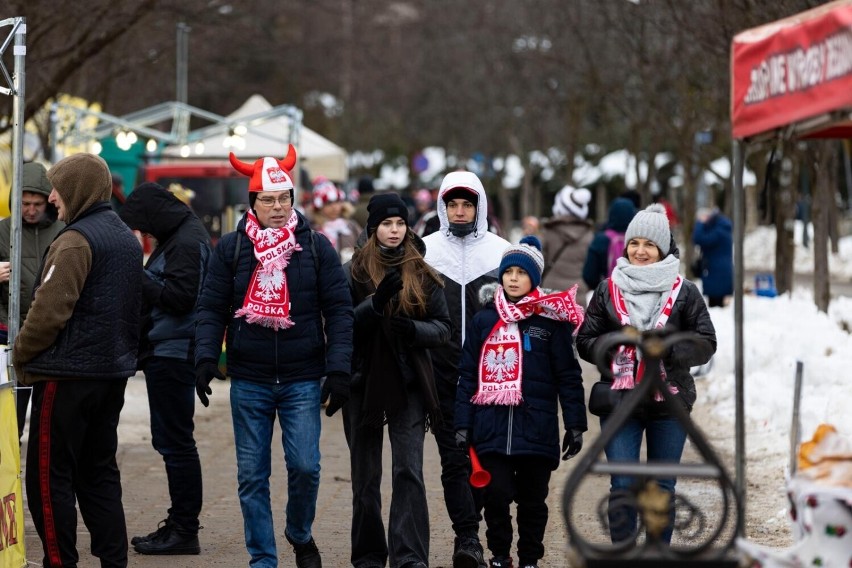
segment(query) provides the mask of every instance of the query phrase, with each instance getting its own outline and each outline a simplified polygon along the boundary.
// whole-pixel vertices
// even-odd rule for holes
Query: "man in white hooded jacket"
[[[444,292],[453,326],[451,339],[445,347],[431,350],[442,415],[442,425],[435,433],[442,465],[442,479],[445,501],[455,535],[453,568],[476,568],[485,564],[478,534],[480,514],[469,483],[470,468],[465,440],[456,440],[453,424],[453,417],[458,377],[458,368],[467,322],[480,308],[479,289],[486,283],[496,282],[502,253],[510,243],[495,234],[488,232],[487,199],[482,183],[474,173],[458,170],[445,176],[438,193],[437,212],[440,222],[440,230],[423,238],[426,245],[425,261],[443,276],[445,283]]]

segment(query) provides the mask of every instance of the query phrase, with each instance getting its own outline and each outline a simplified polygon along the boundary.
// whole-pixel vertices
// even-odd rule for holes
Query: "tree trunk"
[[[814,265],[813,279],[815,304],[820,311],[827,313],[830,300],[830,284],[828,260],[829,215],[833,204],[832,165],[834,161],[834,143],[830,141],[814,142],[814,158],[816,174],[813,186],[813,206],[812,215],[814,231],[813,243]]]
[[[775,255],[776,261],[775,274],[776,288],[779,294],[791,291],[793,287],[794,231],[795,190],[793,179],[797,180],[798,161],[785,151],[782,158],[777,165],[781,170],[777,175],[778,183],[776,188],[768,187],[773,203],[773,220],[776,230],[776,240]],[[785,143],[785,150],[793,150],[793,146]]]

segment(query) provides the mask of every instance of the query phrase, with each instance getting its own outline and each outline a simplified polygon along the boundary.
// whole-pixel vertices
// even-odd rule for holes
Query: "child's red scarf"
[[[611,368],[613,377],[612,390],[626,390],[633,389],[636,383],[641,382],[645,369],[645,360],[640,360],[637,369],[636,365],[637,355],[635,345],[621,345],[612,359]],[[662,329],[666,324],[671,314],[676,299],[682,287],[683,280],[679,275],[673,283],[671,291],[654,324],[654,329]],[[623,326],[630,325],[630,319],[622,292],[610,277],[609,282],[609,289],[614,308]],[[662,381],[666,380],[665,368],[662,361],[660,361],[660,370]],[[678,392],[677,386],[668,385],[669,390],[673,395]],[[663,401],[662,393],[655,392],[655,401]]]
[[[278,330],[291,327],[295,324],[290,317],[290,299],[285,269],[293,252],[302,250],[295,237],[295,231],[298,221],[297,213],[293,210],[284,227],[262,229],[252,209],[246,215],[246,233],[254,247],[254,254],[259,262],[254,272],[245,298],[243,307],[235,312],[235,317],[245,317],[247,322]]]
[[[536,314],[559,321],[570,321],[574,326],[574,334],[578,331],[584,317],[583,309],[577,304],[575,299],[578,286],[574,285],[570,290],[546,295],[538,287],[516,303],[512,303],[506,298],[502,286],[498,286],[494,298],[499,320],[492,329],[481,350],[479,366],[479,382],[477,391],[471,400],[474,404],[517,405],[522,401],[522,339],[517,322]]]

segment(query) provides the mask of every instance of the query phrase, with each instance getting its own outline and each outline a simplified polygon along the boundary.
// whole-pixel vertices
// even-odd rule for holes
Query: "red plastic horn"
[[[472,445],[469,448],[469,452],[472,468],[472,472],[469,480],[471,485],[476,488],[483,488],[489,484],[491,479],[491,476],[489,472],[483,468],[475,451]]]

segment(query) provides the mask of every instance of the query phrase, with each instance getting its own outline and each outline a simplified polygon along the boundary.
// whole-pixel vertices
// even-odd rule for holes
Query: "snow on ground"
[[[754,422],[763,434],[778,434],[762,437],[773,442],[769,451],[789,456],[796,363],[803,362],[803,385],[800,409],[801,439],[808,440],[820,423],[832,423],[845,437],[852,437],[852,414],[846,410],[852,391],[852,378],[845,373],[852,371],[852,298],[840,296],[832,300],[827,315],[816,310],[811,290],[795,289],[793,293],[774,298],[746,295],[743,310],[745,412],[747,420]],[[733,303],[726,307],[709,310],[717,332],[718,348],[711,372],[698,381],[701,394],[717,415],[733,423],[735,414],[734,323]],[[774,270],[775,227],[762,227],[747,235],[743,245],[746,270]],[[840,240],[839,253],[828,255],[832,280],[848,281],[852,275],[852,236]],[[802,274],[812,273],[813,259],[812,248],[806,249],[801,245],[802,225],[796,224],[795,272]]]
[[[775,226],[761,226],[746,235],[744,242],[744,257],[746,269],[772,271],[774,267],[776,236]],[[846,280],[852,279],[852,237],[840,238],[837,255],[829,253],[829,267],[832,278]],[[807,249],[802,245],[803,225],[800,221],[796,221],[794,232],[794,238],[796,245],[794,260],[794,271],[798,274],[812,274],[814,261],[812,244]],[[812,227],[808,234],[812,235]]]
[[[803,377],[800,416],[802,438],[807,441],[820,423],[831,423],[847,436],[852,436],[852,413],[846,411],[852,391],[852,382],[846,372],[852,369],[852,338],[847,330],[852,326],[852,298],[844,297],[833,299],[827,315],[817,311],[810,293],[795,290],[792,295],[771,298],[745,296],[743,312],[745,413],[748,420],[757,422],[765,433],[777,432],[775,451],[789,454],[789,436],[792,420],[796,362],[803,362]],[[732,305],[710,310],[717,334],[718,346],[711,372],[698,381],[705,401],[712,405],[716,414],[733,423],[735,414],[734,313]]]

